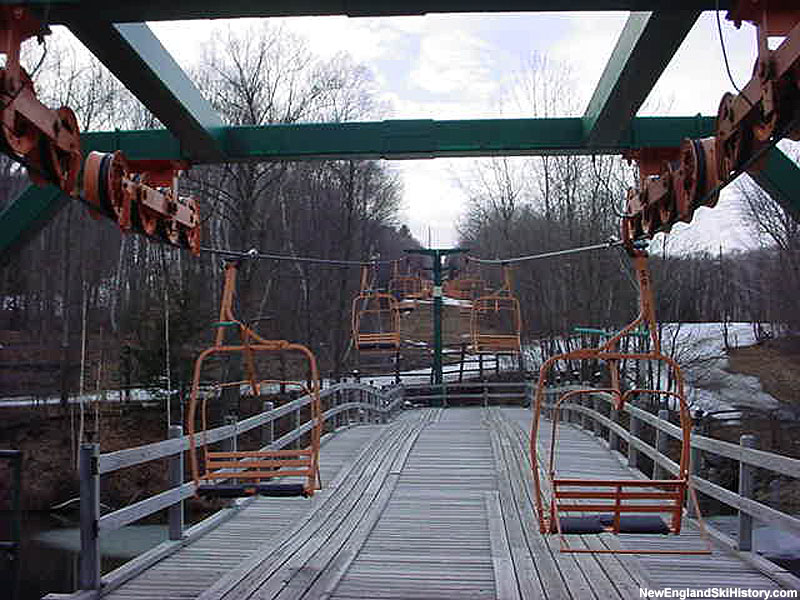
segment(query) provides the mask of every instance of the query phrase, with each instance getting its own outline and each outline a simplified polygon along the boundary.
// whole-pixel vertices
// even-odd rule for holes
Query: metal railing
[[[99,590],[106,592],[117,587],[144,569],[173,552],[233,515],[232,511],[224,509],[187,530],[183,525],[183,502],[195,493],[194,481],[184,481],[184,453],[189,450],[189,436],[183,435],[182,426],[172,426],[168,440],[100,455],[98,443],[81,444],[79,461],[81,555],[79,578],[79,589],[92,592],[86,597],[96,597]],[[275,408],[272,402],[265,402],[261,413],[238,422],[233,418],[226,418],[226,425],[204,432],[198,436],[198,446],[219,442],[234,444],[238,435],[260,428],[263,450],[279,450],[300,439],[312,429],[312,421],[301,423],[300,412],[312,402],[307,394]],[[334,430],[345,425],[363,423],[368,421],[385,422],[403,406],[404,388],[398,387],[381,390],[361,383],[339,383],[320,392],[323,403],[322,419]],[[168,510],[169,541],[124,565],[106,577],[101,577],[99,540],[101,535],[137,521],[164,509]],[[115,471],[164,458],[168,458],[169,489],[105,515],[100,515],[100,478]],[[296,427],[274,440],[276,420],[294,413]]]
[[[756,435],[741,435],[739,445],[700,435],[695,429],[691,438],[691,459],[692,481],[696,490],[738,511],[738,540],[729,542],[741,551],[751,551],[754,520],[773,525],[800,535],[800,518],[781,511],[754,499],[755,469],[762,468],[786,477],[800,479],[800,460],[758,449]],[[655,415],[634,405],[626,404],[622,411],[616,410],[611,395],[596,392],[580,395],[576,401],[561,404],[560,418],[607,440],[610,450],[621,452],[624,441],[628,466],[642,470],[642,454],[653,461],[653,478],[663,478],[665,474],[678,474],[679,466],[668,455],[669,439],[681,440],[681,429],[668,421],[669,411],[663,408]],[[739,464],[738,494],[700,476],[704,453],[733,460]],[[548,399],[554,399],[566,389],[548,390]],[[653,445],[642,438],[649,426]],[[627,430],[622,423],[622,412],[627,414],[629,424]],[[546,416],[552,416],[552,402],[545,405]]]

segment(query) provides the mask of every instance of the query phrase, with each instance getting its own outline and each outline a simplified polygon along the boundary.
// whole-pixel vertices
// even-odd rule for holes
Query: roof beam
[[[75,12],[84,10],[110,22],[133,22],[171,20],[313,15],[379,16],[418,15],[433,13],[528,12],[596,11],[715,10],[716,0],[572,0],[568,3],[561,0],[503,0],[492,2],[481,0],[273,0],[228,0],[224,2],[213,0],[140,0],[134,1],[114,0],[27,0],[31,4],[50,4],[50,22],[68,23]],[[719,0],[719,9],[729,9],[731,0]]]
[[[584,128],[589,146],[602,146],[616,143],[623,137],[631,121],[699,16],[700,10],[679,11],[670,9],[653,12],[634,12],[630,14],[584,114]]]
[[[767,154],[763,162],[759,163],[760,169],[747,171],[749,175],[765,192],[797,221],[800,221],[800,169],[796,163],[785,155],[779,148],[773,147]]]
[[[82,11],[75,14],[69,23],[70,29],[143,104],[168,128],[176,135],[182,146],[185,157],[193,160],[210,161],[223,159],[222,138],[224,124],[222,120],[146,24],[142,23],[117,24],[97,19],[93,14]]]
[[[229,127],[224,129],[225,153],[228,161],[239,162],[275,160],[328,159],[392,159],[470,156],[568,154],[613,154],[629,148],[675,146],[685,137],[701,137],[713,134],[714,117],[651,117],[635,118],[625,137],[610,145],[587,147],[581,117],[552,119],[497,119],[441,121],[429,120],[397,120],[366,122],[285,124],[256,127]],[[83,151],[95,150],[107,152],[122,150],[129,158],[174,159],[188,158],[177,139],[164,129],[135,131],[95,132],[82,134]]]

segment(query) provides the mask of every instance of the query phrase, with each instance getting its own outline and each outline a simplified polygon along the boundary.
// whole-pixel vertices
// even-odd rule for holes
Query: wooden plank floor
[[[319,495],[311,499],[293,498],[257,498],[238,515],[207,534],[199,540],[156,564],[141,575],[123,585],[104,597],[114,600],[158,600],[196,598],[231,569],[235,568],[251,553],[308,512]],[[382,427],[369,425],[351,428],[327,441],[320,461],[321,477],[324,485],[328,485],[343,468],[350,464],[361,449],[380,434]]]
[[[366,598],[445,598],[476,599],[496,597],[490,535],[484,494],[497,489],[489,434],[481,419],[479,410],[468,408],[450,408],[442,412],[441,420],[429,425],[420,435],[406,462],[390,501],[351,567],[342,578],[332,597],[337,599]]]
[[[355,427],[333,436],[321,453],[324,490],[310,500],[262,498],[253,502],[238,515],[106,596],[118,600],[161,600],[191,598],[202,600],[287,599],[409,599],[594,600],[639,598],[639,588],[736,586],[754,589],[777,589],[776,583],[752,569],[735,554],[716,547],[713,556],[644,556],[560,553],[557,537],[540,535],[533,511],[527,444],[530,411],[522,409],[447,408],[408,411],[392,424]],[[595,437],[569,426],[561,429],[562,456],[558,465],[564,475],[623,478],[634,476]],[[696,530],[689,525],[681,536],[643,536],[629,543],[657,545],[699,543]],[[574,544],[590,548],[615,548],[630,542],[604,533],[598,536],[575,536]]]

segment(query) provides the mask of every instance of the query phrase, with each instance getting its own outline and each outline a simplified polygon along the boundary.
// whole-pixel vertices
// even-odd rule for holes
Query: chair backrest
[[[521,349],[521,315],[519,302],[515,296],[497,294],[476,298],[473,302],[470,323],[470,332],[473,351],[480,353],[519,353]]]
[[[397,302],[393,295],[380,292],[363,292],[354,297],[352,309],[352,332],[354,344],[358,351],[389,351],[398,349],[400,345],[400,333],[399,310]]]

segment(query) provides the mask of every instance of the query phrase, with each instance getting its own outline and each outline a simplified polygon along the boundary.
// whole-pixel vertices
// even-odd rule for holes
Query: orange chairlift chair
[[[226,267],[224,287],[216,335],[215,344],[202,352],[196,359],[188,415],[191,469],[197,495],[207,497],[221,497],[230,498],[256,495],[286,497],[293,496],[310,497],[320,487],[319,454],[322,425],[319,376],[315,355],[305,346],[283,340],[266,340],[233,316],[232,303],[236,282],[237,264],[230,261]],[[204,363],[209,356],[238,354],[243,356],[247,379],[243,381],[229,382],[216,386],[216,392],[225,387],[248,385],[254,395],[258,395],[262,386],[275,383],[298,387],[310,397],[310,442],[306,448],[251,451],[211,451],[205,439],[207,428],[207,393],[200,399],[201,376]],[[298,353],[308,360],[310,384],[261,379],[256,374],[255,362],[258,355],[283,352]],[[224,343],[224,328],[237,328],[240,338],[239,344],[228,345]],[[287,477],[300,478],[300,483],[279,483],[274,480]],[[195,430],[199,408],[201,431]]]
[[[401,273],[399,266],[400,260],[408,260],[406,259],[401,259],[393,262],[393,274],[388,287],[389,294],[393,295],[398,301],[408,300],[415,301],[426,297],[426,289],[422,278],[418,275],[412,275],[408,264],[405,272]]]
[[[395,297],[391,294],[375,290],[370,283],[370,267],[362,266],[361,289],[354,299],[352,305],[352,332],[354,347],[360,352],[381,353],[399,351],[401,343],[400,334],[399,308]],[[375,278],[373,273],[372,283],[374,284]]]
[[[687,406],[681,369],[675,360],[661,352],[646,253],[640,250],[631,250],[632,257],[640,292],[640,312],[636,319],[599,347],[580,349],[551,357],[542,365],[538,382],[530,439],[530,452],[535,494],[535,506],[541,533],[559,535],[561,552],[655,554],[709,554],[711,549],[689,473],[691,420]],[[560,477],[557,471],[556,456],[560,412],[565,402],[581,394],[600,392],[611,394],[619,411],[633,395],[647,394],[671,397],[677,401],[682,434],[679,469],[675,478],[655,480],[633,479],[589,479]],[[540,425],[547,379],[552,366],[560,360],[599,360],[608,364],[611,383],[609,388],[576,389],[563,393],[552,408],[552,427],[547,460],[542,460],[538,446]],[[686,500],[692,504],[705,547],[693,549],[661,548],[607,548],[601,550],[570,546],[567,535],[608,533],[619,534],[679,534],[681,530],[683,507]],[[621,392],[619,366],[621,360],[662,361],[672,371],[675,390],[630,389]],[[620,340],[641,325],[648,329],[651,346],[649,352],[637,353],[622,352],[616,348]],[[539,470],[540,465],[545,474],[543,482]]]
[[[455,278],[445,281],[443,288],[445,295],[453,299],[474,301],[477,298],[486,294],[487,288],[486,282],[478,275],[469,272],[469,263],[466,264],[466,273]]]
[[[503,269],[504,277],[504,283],[502,287],[488,295],[478,297],[473,300],[470,321],[470,332],[473,351],[477,353],[487,353],[494,354],[505,353],[518,354],[522,348],[520,339],[522,322],[519,300],[512,294],[510,266],[504,265]]]

